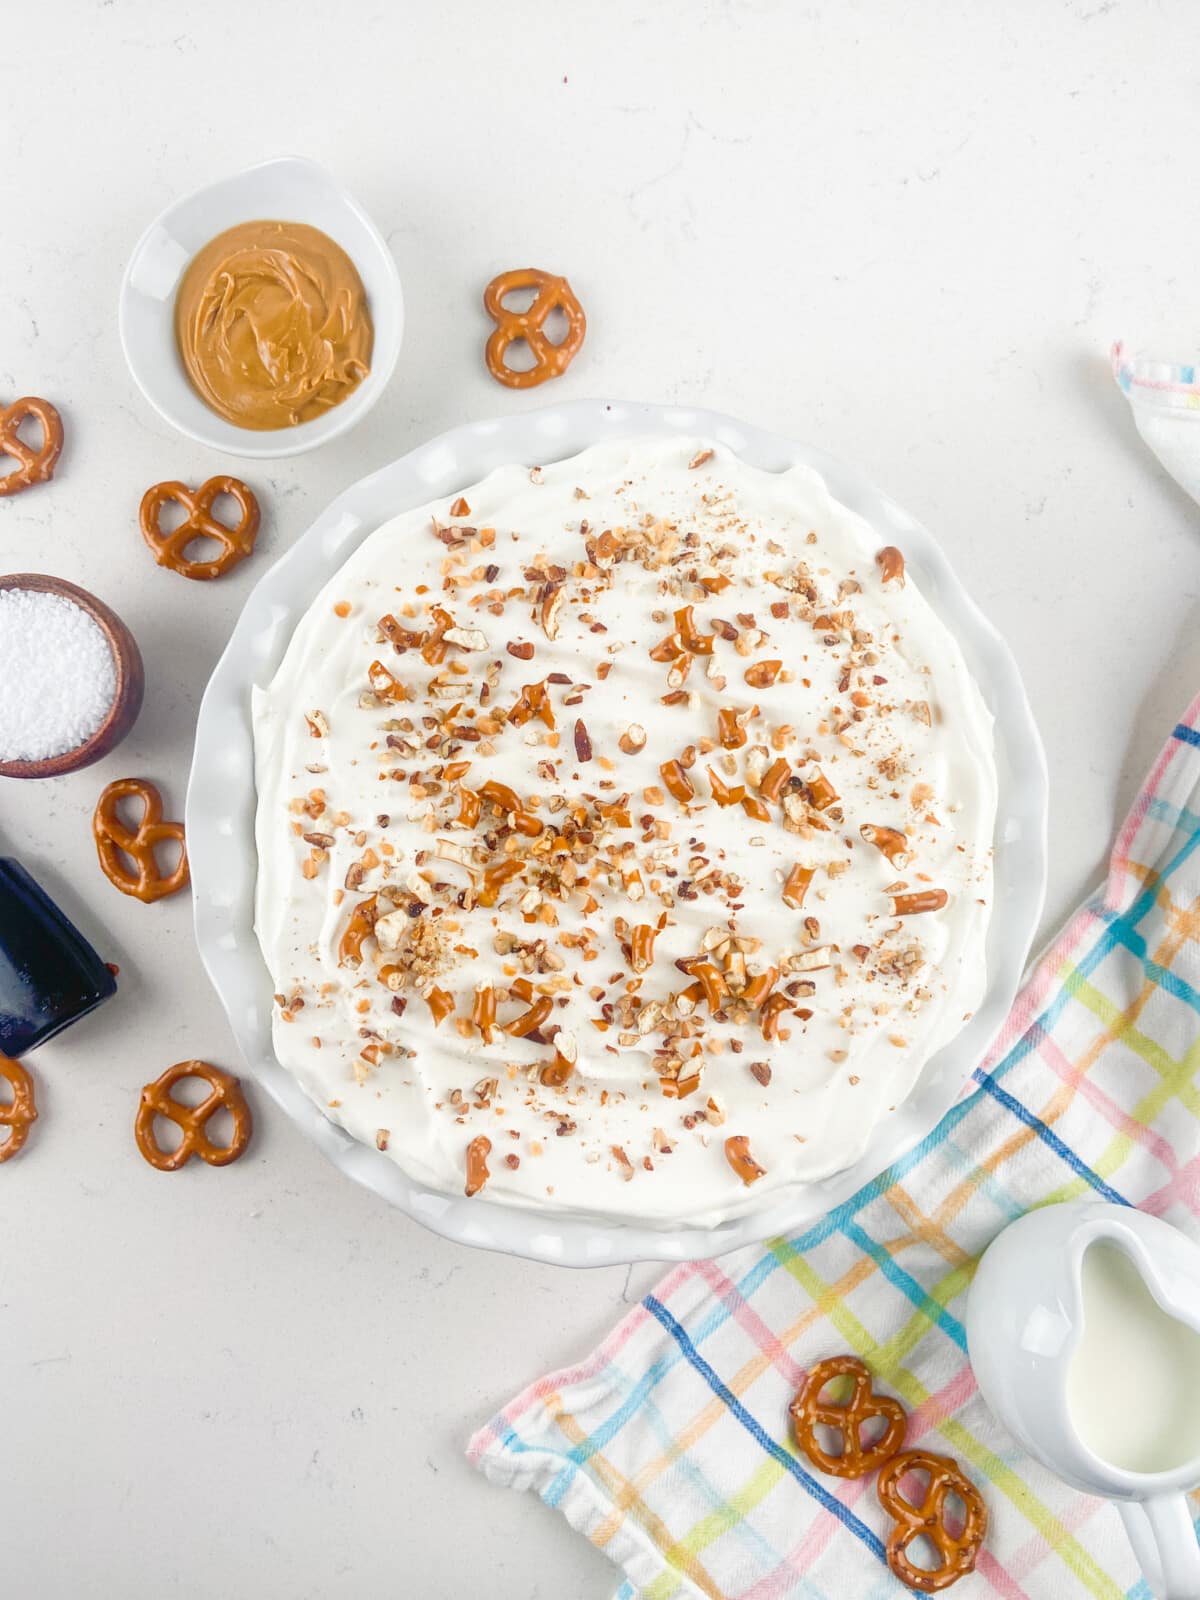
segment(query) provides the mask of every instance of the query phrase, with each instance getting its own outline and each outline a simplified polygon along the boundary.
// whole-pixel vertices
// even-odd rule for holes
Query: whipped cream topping
[[[329,1117],[436,1189],[519,1205],[662,1223],[712,1224],[853,1163],[877,1122],[903,1101],[927,1058],[954,1035],[983,995],[996,786],[991,720],[958,646],[891,548],[805,467],[765,474],[706,441],[671,439],[606,444],[549,467],[506,466],[458,496],[400,515],[371,534],[311,605],[254,709],[258,795],[257,933],[276,986],[275,1053]]]

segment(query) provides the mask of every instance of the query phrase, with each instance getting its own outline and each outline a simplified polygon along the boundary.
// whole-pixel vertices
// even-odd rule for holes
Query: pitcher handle
[[[1187,1500],[1183,1493],[1158,1496],[1142,1501],[1120,1501],[1118,1507],[1135,1556],[1158,1600],[1195,1600],[1200,1594],[1200,1549]]]

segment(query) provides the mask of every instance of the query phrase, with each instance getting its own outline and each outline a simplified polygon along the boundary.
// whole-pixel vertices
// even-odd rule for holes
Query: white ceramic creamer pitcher
[[[1161,1600],[1199,1600],[1200,1552],[1185,1491],[1200,1485],[1200,1246],[1163,1221],[1119,1205],[1082,1203],[1046,1207],[1017,1220],[994,1241],[981,1260],[969,1297],[967,1321],[968,1350],[980,1390],[994,1412],[1031,1455],[1076,1489],[1115,1500],[1145,1577]]]

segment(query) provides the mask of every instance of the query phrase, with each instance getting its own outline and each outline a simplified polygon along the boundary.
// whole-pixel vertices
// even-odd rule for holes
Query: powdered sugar
[[[61,595],[32,590],[2,589],[0,593],[0,761],[46,759],[78,748],[97,731],[111,707],[116,692],[116,668],[109,642],[95,620],[78,605]]]

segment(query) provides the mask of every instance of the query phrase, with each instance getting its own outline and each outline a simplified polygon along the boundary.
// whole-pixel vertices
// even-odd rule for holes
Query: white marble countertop
[[[0,782],[0,852],[19,855],[121,968],[120,997],[34,1058],[44,1113],[26,1153],[0,1170],[0,1362],[4,1375],[4,1579],[11,1595],[363,1600],[608,1596],[612,1569],[547,1510],[485,1486],[463,1463],[466,1434],[531,1377],[584,1354],[654,1274],[539,1268],[446,1245],[342,1179],[259,1094],[257,1140],[238,1166],[160,1176],[137,1156],[130,1131],[140,1085],[193,1054],[236,1068],[231,1037],[196,959],[186,896],[149,908],[118,896],[98,873],[87,821],[102,783],[135,772],[155,779],[179,816],[199,694],[250,586],[338,489],[447,425],[541,402],[499,389],[483,372],[481,287],[497,269],[533,262],[570,275],[590,317],[585,351],[553,392],[705,403],[852,458],[932,529],[1018,657],[1048,748],[1052,785],[1049,930],[1096,879],[1114,824],[1175,716],[1200,683],[1200,516],[1143,451],[1106,365],[1113,336],[1185,354],[1196,344],[1195,94],[1200,11],[1181,0],[1026,0],[1004,7],[730,0],[614,0],[602,7],[344,1],[327,12],[277,0],[183,8],[166,0],[64,0],[24,9],[5,78],[5,184],[0,219],[0,399],[41,393],[63,408],[68,442],[54,484],[0,503],[0,571],[39,570],[81,581],[121,611],[140,641],[149,674],[145,711],[127,744],[97,768],[48,784]],[[117,347],[115,296],[126,255],[146,221],[179,192],[287,150],[321,159],[356,192],[390,240],[406,287],[409,324],[396,378],[367,422],[313,457],[243,470],[266,505],[258,555],[225,581],[193,587],[153,566],[135,526],[139,496],[152,481],[239,469],[173,436],[136,394]]]

